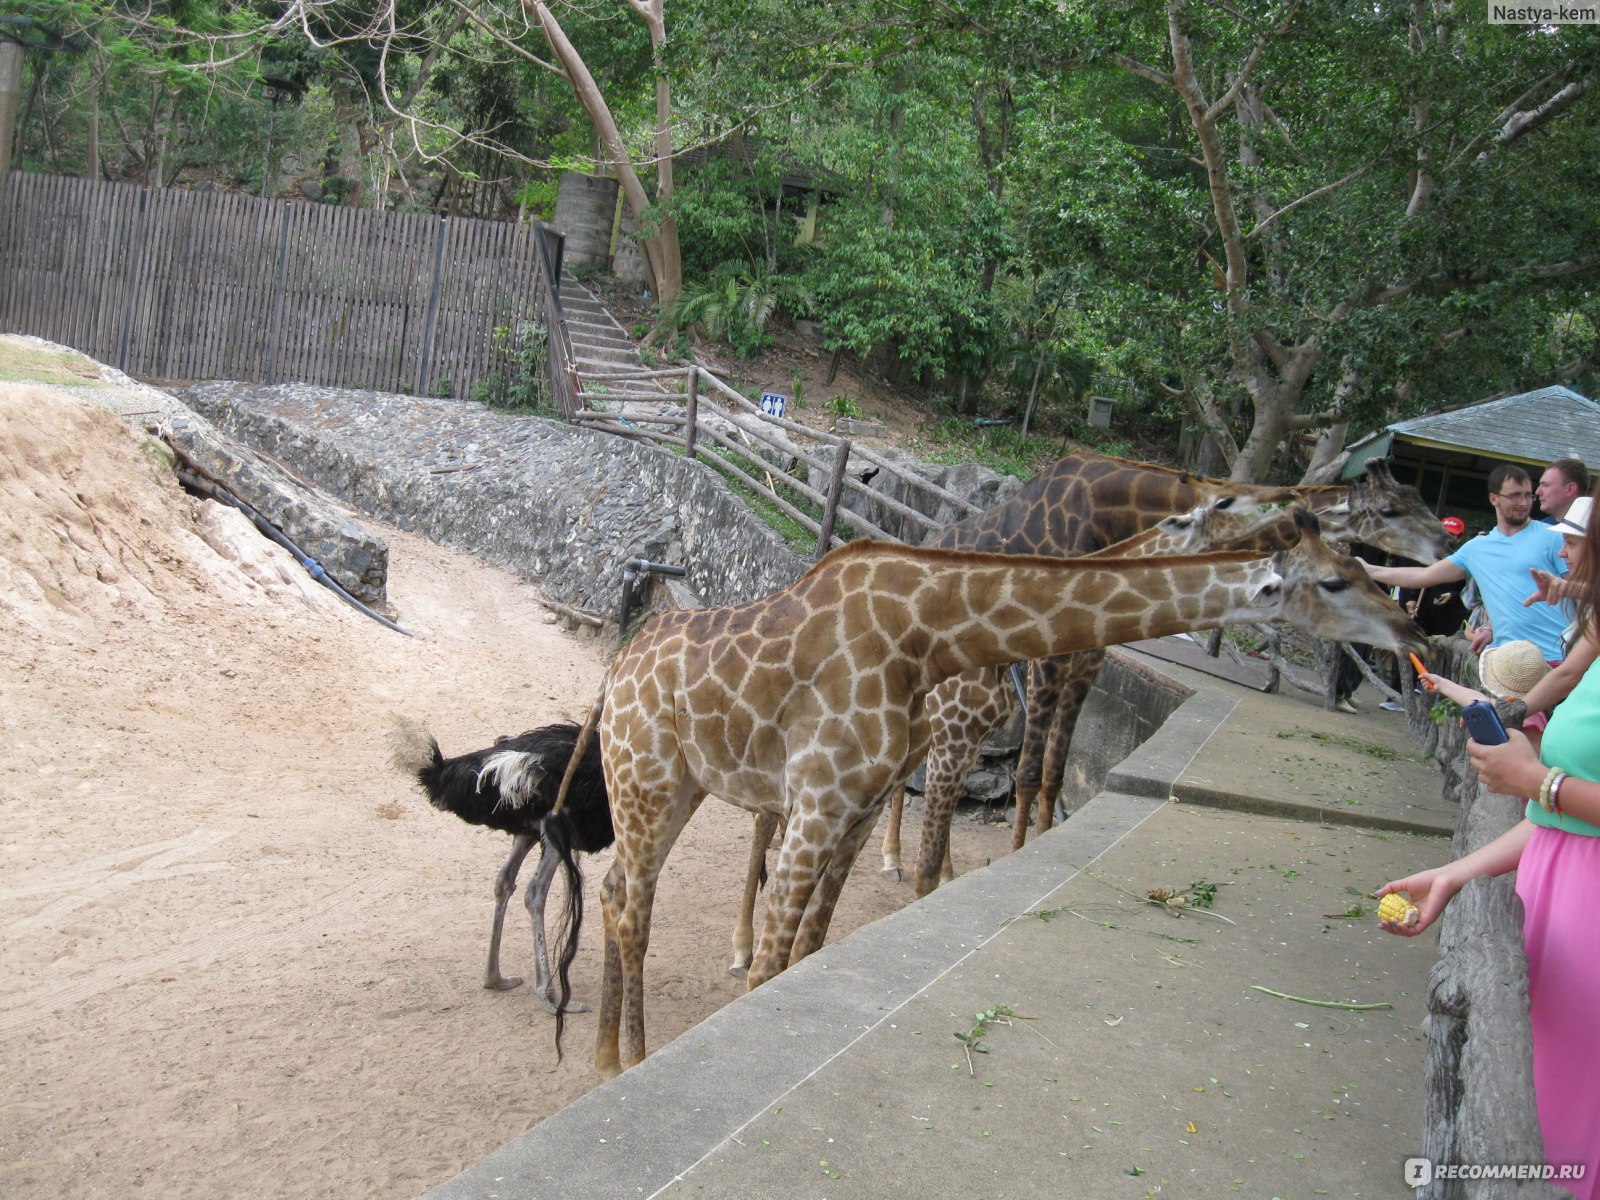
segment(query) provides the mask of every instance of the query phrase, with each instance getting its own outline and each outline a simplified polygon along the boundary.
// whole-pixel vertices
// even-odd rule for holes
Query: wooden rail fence
[[[677,446],[690,458],[700,458],[702,441],[720,450],[714,466],[761,495],[817,538],[815,554],[818,558],[845,540],[835,531],[845,491],[860,495],[873,510],[889,512],[922,529],[921,541],[951,522],[981,511],[980,507],[924,478],[907,472],[849,439],[770,415],[702,366],[694,365],[656,370],[626,370],[583,376],[584,385],[608,389],[575,394],[569,417],[574,423],[629,437]],[[852,456],[873,466],[880,475],[896,478],[907,491],[921,492],[941,513],[935,517],[862,484],[847,471]],[[736,425],[737,436],[731,436],[704,419],[699,399],[709,391],[719,406],[745,418]],[[879,526],[854,506],[845,517],[857,533],[893,541],[909,540]],[[667,395],[645,391],[629,392],[627,384],[680,381],[681,391]],[[827,478],[825,490],[812,486],[812,478]],[[831,456],[818,455],[815,446],[833,447]]]
[[[503,343],[493,332],[533,320],[550,329],[552,379],[558,407],[570,407],[571,381],[555,286],[560,267],[560,237],[541,226],[289,203],[229,193],[199,193],[11,171],[0,211],[0,331],[30,334],[71,346],[136,376],[165,379],[233,378],[466,397],[503,366]]]

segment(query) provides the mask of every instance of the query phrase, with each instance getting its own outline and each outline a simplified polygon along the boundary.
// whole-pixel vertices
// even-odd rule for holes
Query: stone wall
[[[690,590],[706,605],[735,603],[769,593],[794,580],[808,565],[704,466],[642,444],[539,418],[495,412],[476,404],[285,385],[273,388],[233,383],[208,383],[180,392],[180,399],[237,439],[287,465],[318,487],[367,514],[464,550],[538,583],[553,600],[613,617],[620,601],[622,566],[631,557],[684,565]]]

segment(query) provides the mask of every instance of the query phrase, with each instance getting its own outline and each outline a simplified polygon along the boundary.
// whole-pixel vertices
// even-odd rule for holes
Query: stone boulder
[[[226,435],[201,416],[181,411],[166,422],[162,432],[185,469],[222,486],[260,513],[308,556],[317,561],[331,578],[362,603],[380,612],[386,604],[387,544],[357,523],[348,513],[301,485],[275,464]]]

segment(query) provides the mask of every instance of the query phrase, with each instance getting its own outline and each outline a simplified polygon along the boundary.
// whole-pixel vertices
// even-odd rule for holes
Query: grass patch
[[[99,366],[87,358],[72,351],[54,350],[24,345],[10,338],[0,338],[0,382],[20,383],[29,382],[60,386],[106,386],[99,376]]]

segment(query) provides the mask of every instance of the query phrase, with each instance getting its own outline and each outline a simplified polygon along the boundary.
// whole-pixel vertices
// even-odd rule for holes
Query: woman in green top
[[[1390,933],[1413,937],[1434,923],[1451,897],[1473,878],[1516,870],[1527,956],[1536,1099],[1546,1158],[1551,1164],[1584,1164],[1582,1180],[1561,1180],[1579,1200],[1600,1200],[1600,1089],[1593,1086],[1593,1064],[1600,1059],[1600,1022],[1593,1006],[1600,993],[1600,669],[1592,663],[1553,712],[1537,754],[1521,731],[1512,730],[1507,743],[1491,747],[1469,740],[1468,757],[1487,787],[1499,794],[1530,797],[1524,820],[1490,844],[1451,863],[1386,883],[1378,892],[1408,891],[1419,914],[1414,924],[1383,923]],[[1577,604],[1580,639],[1600,647],[1600,521],[1589,520],[1588,508],[1579,517],[1587,528],[1561,529],[1569,535],[1567,596]]]

